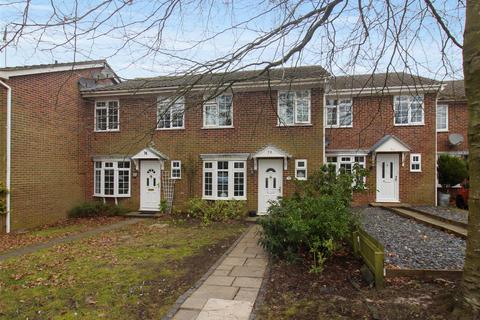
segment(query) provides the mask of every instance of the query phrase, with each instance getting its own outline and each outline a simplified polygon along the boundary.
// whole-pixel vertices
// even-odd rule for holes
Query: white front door
[[[275,202],[282,196],[283,182],[283,159],[258,159],[258,207],[257,214],[266,214],[270,204],[270,202]]]
[[[156,160],[140,160],[140,211],[160,211],[160,192],[161,178],[160,161]]]
[[[399,155],[397,154],[383,153],[377,154],[376,167],[377,165],[376,174],[376,188],[377,186],[376,201],[379,202],[399,202]]]

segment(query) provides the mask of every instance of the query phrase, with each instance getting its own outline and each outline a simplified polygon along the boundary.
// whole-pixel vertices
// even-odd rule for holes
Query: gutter
[[[11,133],[12,111],[12,89],[7,84],[0,80],[0,84],[7,89],[7,112],[6,135],[6,186],[5,184],[6,190],[6,233],[10,233],[11,229],[11,200],[10,196],[11,180]]]

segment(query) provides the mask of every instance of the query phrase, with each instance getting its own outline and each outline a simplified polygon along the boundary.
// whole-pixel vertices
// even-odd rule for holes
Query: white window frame
[[[329,128],[353,128],[353,98],[340,98],[338,99],[326,99],[326,126]],[[340,107],[347,107],[350,106],[350,118],[351,120],[349,124],[341,124]],[[328,124],[328,114],[331,109],[336,109],[336,118],[335,120],[336,124]]]
[[[437,104],[436,117],[436,131],[439,132],[448,132],[449,130],[449,109],[448,104],[439,104],[438,106]],[[438,121],[438,114],[439,108],[445,108],[445,120],[446,124],[445,128],[440,128],[439,130],[438,126],[439,122]]]
[[[203,125],[202,129],[207,129],[228,128],[233,128],[234,126],[234,112],[233,95],[231,94],[223,94],[211,100],[207,101],[203,104]],[[229,125],[219,125],[219,111],[220,113],[219,99],[227,96],[231,97],[231,103],[230,112],[231,124]],[[206,111],[207,107],[211,107],[213,106],[217,107],[216,108],[216,123],[214,124],[207,124],[207,113]]]
[[[422,171],[422,167],[421,154],[417,153],[411,153],[410,156],[410,171],[413,172],[420,172]],[[414,169],[413,166],[414,164],[418,164],[418,169]],[[414,157],[418,157],[418,161],[414,161]]]
[[[365,154],[327,154],[326,157],[327,161],[327,165],[334,165],[336,170],[337,174],[340,173],[341,169],[341,164],[351,164],[351,168],[352,172],[356,163],[357,163],[364,169],[366,169],[367,163],[367,155]],[[336,162],[329,162],[328,159],[332,157],[336,157]],[[363,161],[356,161],[356,158],[363,158]],[[366,177],[363,177],[364,183],[366,183]],[[349,160],[344,160],[344,158],[349,158]],[[354,180],[353,185],[355,185],[355,181]]]
[[[120,105],[119,100],[96,100],[95,102],[94,113],[94,132],[116,132],[120,131]],[[110,122],[108,114],[109,114],[110,103],[116,103],[117,115],[117,127],[112,129],[108,127],[110,127]],[[97,126],[97,110],[100,109],[105,109],[106,111],[106,129],[98,129]],[[98,103],[105,103],[105,106],[98,107]]]
[[[293,91],[278,91],[277,98],[277,126],[292,126],[311,125],[311,90],[295,90],[297,91],[291,90]],[[282,101],[280,97],[284,94],[294,94],[293,103],[293,123],[287,123],[281,118],[281,114],[280,110]],[[301,92],[302,93],[307,93],[308,95],[307,99],[308,103],[308,119],[305,121],[298,121],[297,118],[298,100],[301,98],[297,98],[297,94]]]
[[[217,159],[219,160],[204,160],[202,166],[202,198],[208,200],[247,200],[247,161],[243,160]],[[228,162],[228,193],[227,197],[218,197],[218,162]],[[234,196],[234,181],[235,173],[239,173],[237,172],[243,173],[244,182],[243,185],[243,196]],[[205,172],[212,172],[212,195],[205,195]],[[235,163],[243,163],[243,168],[235,168]],[[205,168],[205,163],[212,163],[212,168]]]
[[[295,178],[298,180],[307,180],[308,176],[308,167],[307,160],[305,159],[296,159],[295,162]],[[299,177],[298,172],[299,171],[305,171],[305,173],[304,177]],[[303,166],[299,166],[299,165],[302,161],[304,164]]]
[[[132,165],[131,161],[127,159],[120,160],[114,159],[105,159],[101,160],[95,160],[94,163],[94,197],[112,197],[123,198],[131,196],[131,184],[132,174],[131,176]],[[113,194],[105,194],[105,170],[109,169],[114,171],[114,190]],[[127,171],[129,179],[128,180],[128,193],[122,194],[119,193],[119,171]],[[96,183],[97,185],[97,171],[100,171],[100,192],[97,192]],[[121,168],[117,165],[122,162],[129,162],[129,168]],[[101,163],[101,167],[97,168],[96,163]],[[110,163],[113,165],[107,168],[106,163]]]
[[[425,112],[424,101],[424,96],[422,95],[414,95],[416,96],[408,95],[401,95],[397,96],[393,96],[394,113],[394,126],[419,126],[424,125]],[[397,109],[398,108],[397,103],[401,103],[400,99],[406,99],[408,104],[407,119],[407,123],[396,123],[397,119],[396,115]],[[413,122],[411,121],[412,113],[412,103],[416,102],[415,99],[417,98],[421,98],[421,103],[422,117],[421,121]]]
[[[157,97],[157,115],[156,130],[178,130],[185,129],[185,101],[184,97],[178,97],[176,100],[172,101],[172,99],[167,97]],[[173,112],[181,109],[182,115],[182,126],[173,126]],[[170,127],[159,127],[162,120],[162,115],[167,114],[165,113],[169,113],[170,117]]]
[[[171,163],[171,179],[176,179],[178,180],[182,178],[182,168],[181,161],[179,160],[172,160]],[[174,172],[176,169],[179,173],[179,175],[178,176],[174,176]]]

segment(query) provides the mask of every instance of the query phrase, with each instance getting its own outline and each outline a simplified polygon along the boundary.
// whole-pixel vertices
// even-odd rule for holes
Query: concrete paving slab
[[[260,247],[248,247],[246,248],[244,253],[251,254],[264,254],[264,250]]]
[[[248,258],[238,257],[226,257],[224,261],[221,263],[224,265],[240,266],[244,264],[247,259]]]
[[[251,266],[235,266],[232,270],[229,275],[231,276],[240,277],[255,277],[262,278],[264,274],[265,270],[265,267]]]
[[[254,303],[256,299],[259,292],[259,289],[255,288],[240,288],[240,289],[234,299],[234,300],[247,301]]]
[[[201,310],[206,303],[208,299],[209,298],[203,297],[194,297],[190,296],[192,297],[187,298],[181,306],[181,309],[195,309],[199,311]]]
[[[204,284],[209,285],[229,286],[233,284],[232,283],[235,279],[235,277],[223,276],[217,276],[211,275],[213,276],[208,277],[204,283]]]
[[[195,320],[198,316],[200,312],[200,310],[192,310],[180,309],[175,315],[173,318],[173,320]]]
[[[248,320],[253,307],[253,303],[246,301],[240,301],[217,299],[209,299],[197,318],[197,320]]]
[[[244,265],[247,266],[258,266],[263,267],[267,265],[267,260],[263,258],[248,258],[245,263]]]
[[[204,284],[198,288],[191,296],[195,298],[204,298],[229,299],[233,299],[239,288],[237,287],[232,287],[213,285],[208,285]]]
[[[219,269],[215,270],[212,274],[212,276],[227,276],[229,274],[230,270],[217,270]]]
[[[253,288],[260,288],[262,283],[263,278],[243,277],[236,277],[232,284],[233,286]]]
[[[219,265],[216,269],[217,270],[222,270],[230,272],[232,270],[233,266],[234,265],[224,265],[223,263]]]

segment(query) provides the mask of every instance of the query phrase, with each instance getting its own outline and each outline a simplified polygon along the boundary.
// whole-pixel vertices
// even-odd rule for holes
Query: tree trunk
[[[462,285],[462,300],[463,318],[467,317],[474,318],[480,314],[480,6],[478,0],[467,0],[466,17],[463,51],[463,60],[466,94],[468,104],[469,122],[468,136],[469,150],[469,162],[470,184],[468,230],[468,235],[464,271]]]

